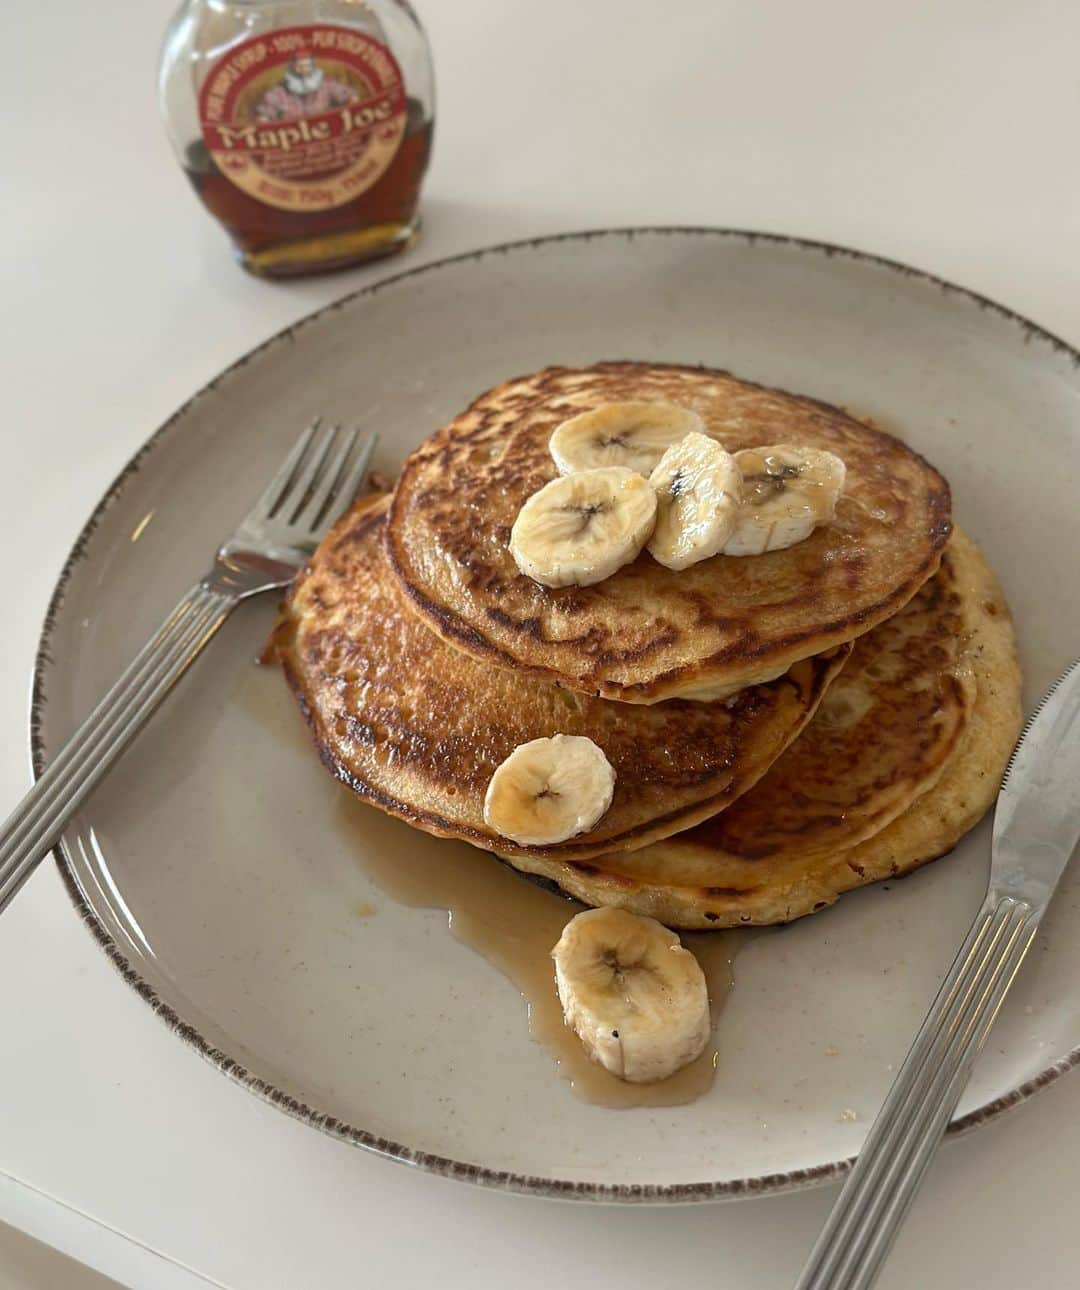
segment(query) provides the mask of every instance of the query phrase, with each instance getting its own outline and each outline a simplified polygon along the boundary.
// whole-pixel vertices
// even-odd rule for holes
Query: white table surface
[[[1050,0],[944,0],[885,5],[856,0],[687,0],[665,6],[632,0],[416,0],[434,43],[440,94],[434,163],[425,195],[425,236],[407,258],[369,270],[287,286],[260,283],[233,267],[221,231],[198,208],[168,150],[156,116],[152,73],[169,0],[6,1],[0,13],[7,114],[0,224],[0,331],[4,412],[0,498],[9,611],[0,651],[0,799],[13,802],[29,780],[25,731],[31,658],[55,575],[93,503],[143,439],[195,389],[251,346],[315,307],[378,275],[487,243],[569,229],[645,223],[714,224],[788,232],[876,251],[956,279],[1080,344],[1079,8]],[[643,1211],[568,1206],[482,1192],[384,1163],[305,1128],[235,1087],[171,1036],[114,972],[74,915],[50,862],[33,877],[0,925],[0,1014],[4,1076],[0,1112],[0,1217],[139,1290],[212,1283],[239,1290],[303,1287],[641,1287],[673,1280],[753,1290],[790,1284],[836,1192],[831,1189],[723,1206]],[[1073,1075],[999,1122],[943,1151],[880,1283],[886,1288],[1068,1286],[1080,1277],[1080,1079]]]

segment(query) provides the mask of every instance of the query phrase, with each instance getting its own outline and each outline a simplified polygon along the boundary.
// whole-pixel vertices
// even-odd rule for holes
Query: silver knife
[[[796,1290],[863,1290],[873,1284],[966,1085],[973,1066],[1080,836],[1080,662],[1078,658],[1045,696],[1024,728],[1005,775],[995,811],[991,873],[987,895],[878,1115],[846,1183],[798,1281]]]

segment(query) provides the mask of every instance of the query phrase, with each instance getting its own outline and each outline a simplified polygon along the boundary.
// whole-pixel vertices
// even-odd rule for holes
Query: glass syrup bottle
[[[428,41],[408,0],[185,0],[166,33],[159,72],[159,95],[167,130],[181,165],[201,201],[228,231],[244,268],[265,277],[287,277],[337,269],[394,253],[409,244],[418,229],[417,206],[430,153],[434,116],[433,72]]]

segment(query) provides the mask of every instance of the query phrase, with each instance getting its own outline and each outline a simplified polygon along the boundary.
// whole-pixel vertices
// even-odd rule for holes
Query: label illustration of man
[[[254,111],[255,120],[261,122],[292,121],[319,115],[357,101],[358,95],[349,84],[326,76],[309,50],[301,49],[294,52],[283,74],[281,83],[266,91],[256,103]]]

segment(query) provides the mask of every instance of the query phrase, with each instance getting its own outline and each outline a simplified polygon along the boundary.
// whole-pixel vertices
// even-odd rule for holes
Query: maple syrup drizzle
[[[697,1099],[711,1087],[720,1057],[711,1042],[701,1056],[667,1080],[645,1085],[623,1082],[590,1059],[573,1031],[564,1022],[550,954],[566,923],[584,906],[532,883],[493,856],[462,843],[421,839],[415,849],[389,852],[363,844],[367,807],[351,798],[343,788],[337,808],[337,827],[369,877],[386,896],[405,906],[446,909],[451,934],[497,967],[519,991],[527,1005],[528,1027],[532,1037],[553,1055],[559,1074],[582,1100],[612,1108],[680,1105]],[[737,947],[748,934],[738,930],[682,934],[683,943],[697,956],[707,979],[714,1025],[733,981],[732,965]]]
[[[340,842],[384,896],[406,907],[447,910],[449,931],[460,942],[490,961],[518,990],[527,1006],[527,1025],[532,1038],[551,1053],[558,1073],[583,1101],[614,1108],[674,1106],[694,1101],[709,1090],[722,1057],[711,1042],[699,1058],[666,1080],[646,1085],[624,1083],[590,1059],[573,1031],[564,1022],[550,954],[566,923],[585,906],[528,880],[494,856],[460,842],[435,839],[401,825],[401,845],[379,848],[371,843],[371,808],[340,786],[324,799]],[[241,683],[237,698],[244,709],[262,725],[269,737],[292,743],[307,756],[314,756],[308,735],[274,667],[252,667]],[[714,1026],[733,983],[734,954],[761,930],[751,928],[680,934],[685,945],[696,955],[706,977]],[[352,906],[357,919],[379,918],[379,902],[363,899]],[[262,664],[274,663],[272,648],[259,657]]]

